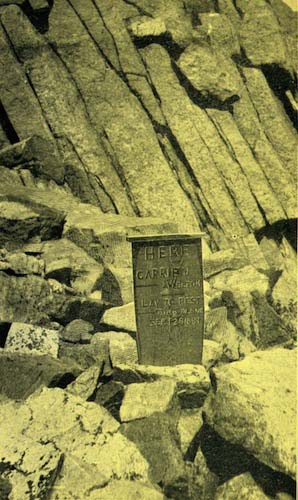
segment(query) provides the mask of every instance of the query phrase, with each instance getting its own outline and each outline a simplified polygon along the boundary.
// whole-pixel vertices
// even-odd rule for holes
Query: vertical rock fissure
[[[2,128],[7,138],[11,144],[14,144],[20,141],[19,137],[11,122],[7,113],[1,101],[0,102],[0,125]]]

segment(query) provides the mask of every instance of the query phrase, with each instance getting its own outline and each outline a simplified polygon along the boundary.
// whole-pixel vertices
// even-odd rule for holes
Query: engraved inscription
[[[203,283],[201,257],[201,242],[198,237],[195,241],[158,241],[138,242],[133,244],[135,297],[138,335],[140,347],[140,358],[142,363],[157,364],[201,363],[203,327]]]

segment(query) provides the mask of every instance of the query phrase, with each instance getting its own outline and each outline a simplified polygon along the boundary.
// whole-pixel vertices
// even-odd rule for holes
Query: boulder
[[[203,354],[202,363],[204,367],[205,367],[207,371],[219,362],[222,356],[223,352],[223,345],[218,342],[214,340],[212,340],[204,339],[203,344]]]
[[[129,30],[134,38],[139,38],[151,36],[152,37],[156,37],[167,34],[167,28],[165,23],[163,19],[157,18],[151,18],[147,16],[141,16],[137,18],[132,18],[129,23]]]
[[[151,480],[163,486],[168,485],[175,486],[185,486],[186,478],[185,466],[183,461],[181,452],[178,445],[179,441],[175,424],[172,418],[165,414],[160,413],[156,413],[146,418],[142,418],[121,425],[121,432],[130,440],[135,443],[149,464],[149,476]]]
[[[121,423],[148,417],[155,413],[177,412],[176,383],[172,380],[168,379],[164,379],[148,383],[139,383],[131,384],[126,388],[124,398],[120,410],[120,415]]]
[[[42,248],[42,257],[45,263],[45,277],[55,279],[73,288],[78,293],[87,294],[95,290],[103,272],[103,266],[97,262],[83,250],[66,238],[61,238],[63,239],[45,242]]]
[[[14,276],[0,271],[0,287],[1,291],[0,302],[0,320],[10,323],[16,322],[48,324],[53,318],[68,321],[73,312],[68,310],[73,299],[73,291],[54,280],[46,280],[39,276],[32,275],[24,276]],[[80,303],[79,298],[76,302],[76,311]]]
[[[207,352],[204,356],[204,347],[203,348],[203,363],[206,368],[210,367],[210,363],[214,363],[221,358],[231,361],[235,361],[257,349],[252,342],[227,319],[228,311],[226,307],[219,307],[215,308],[211,308],[206,314],[205,327],[205,337],[209,340],[204,340],[204,346],[206,343]],[[251,333],[249,329],[246,333],[249,337]],[[208,350],[209,350],[211,356],[208,360]],[[220,352],[219,354],[218,346],[220,346]],[[217,342],[217,347],[213,343]],[[204,361],[204,357],[205,355],[205,364]]]
[[[222,484],[222,485],[218,487],[215,493],[215,500],[225,500],[236,499],[251,500],[252,498],[255,500],[265,500],[271,498],[266,495],[262,489],[254,480],[250,473],[247,472],[236,476]]]
[[[69,393],[80,397],[85,400],[88,400],[95,392],[99,384],[99,378],[103,367],[103,363],[98,366],[96,365],[92,366],[79,375],[76,380],[68,385],[66,389]]]
[[[197,45],[189,45],[182,54],[177,63],[179,68],[195,89],[205,98],[209,98],[212,103],[212,98],[217,103],[221,103],[238,98],[241,90],[238,85],[229,69],[224,56],[211,48]]]
[[[197,498],[203,498],[207,500],[214,500],[214,497],[219,480],[217,476],[209,469],[204,455],[199,447],[195,456],[194,463],[194,482],[196,490]]]
[[[28,255],[23,252],[7,252],[3,248],[0,252],[0,270],[17,275],[21,276],[33,274],[38,275],[43,275],[44,267],[44,262],[40,259],[32,255]]]
[[[90,343],[94,329],[94,326],[90,323],[81,319],[76,319],[67,324],[64,328],[60,335],[63,341],[74,343]],[[89,342],[85,341],[89,339]]]
[[[136,328],[135,305],[133,301],[123,306],[110,308],[111,309],[106,310],[101,319],[101,323],[112,329],[120,330],[121,331],[136,332]]]
[[[0,394],[15,400],[25,399],[42,385],[49,387],[65,387],[75,379],[82,371],[80,367],[70,360],[58,360],[48,356],[43,355],[27,354],[9,353],[1,349],[0,356]]]
[[[249,355],[243,360],[213,370],[214,389],[205,408],[207,421],[224,439],[241,446],[259,460],[273,469],[281,472],[294,478],[296,473],[296,377],[296,355],[295,351],[279,348],[266,351],[258,351]]]
[[[240,27],[239,33],[241,46],[252,65],[256,66],[270,64],[274,64],[282,66],[286,64],[287,58],[287,52],[285,43],[283,39],[278,21],[273,11],[265,0],[257,0],[252,3],[241,0],[237,0],[237,6],[243,17]]]
[[[97,333],[93,336],[91,340],[91,344],[95,344],[108,341],[109,347],[109,354],[112,366],[115,366],[119,364],[135,365],[138,361],[137,348],[136,342],[131,336],[126,333],[122,332],[115,332],[111,331],[109,332],[105,332]]]
[[[61,343],[59,347],[59,353],[58,355],[60,359],[71,360],[78,364],[81,368],[85,370],[90,367],[94,365],[99,366],[103,364],[104,371],[106,374],[111,371],[111,367],[109,357],[109,351],[108,342],[103,342],[99,344],[74,345],[70,343]]]
[[[57,358],[58,354],[59,335],[57,331],[28,324],[13,322],[9,330],[5,345],[5,351],[9,352],[38,354],[43,355],[48,355]]]
[[[34,175],[54,180],[59,183],[63,183],[64,177],[64,170],[63,161],[58,157],[53,144],[47,140],[37,135],[34,135],[22,141],[6,147],[0,151],[0,164],[10,168],[21,167],[31,170]]]
[[[179,418],[177,427],[180,438],[180,442],[181,450],[184,456],[186,455],[194,439],[197,435],[199,431],[203,424],[202,413],[202,409],[197,409],[187,410],[181,410]]]
[[[33,452],[44,447],[44,454],[48,444],[54,447],[56,452],[64,455],[64,461],[54,484],[58,494],[57,498],[63,498],[66,492],[73,491],[79,478],[81,489],[85,487],[80,469],[83,463],[89,474],[88,490],[91,487],[101,488],[105,486],[112,480],[124,479],[131,480],[136,477],[141,481],[148,482],[148,464],[142,456],[135,445],[118,432],[120,426],[105,409],[93,403],[89,403],[60,389],[43,389],[30,396],[21,406],[11,402],[3,404],[1,408],[1,456],[5,463],[5,455],[8,443],[13,442],[15,453],[19,452],[22,456],[28,446],[28,439],[32,443],[29,449]],[[24,483],[21,471],[15,471],[16,480]],[[34,459],[33,465],[38,474],[38,468]],[[21,498],[31,498],[27,495]]]
[[[14,498],[30,499],[31,498],[46,498],[50,493],[53,485],[61,468],[63,461],[63,453],[55,448],[54,444],[50,442],[42,444],[19,434],[16,441],[16,436],[12,434],[9,436],[1,437],[0,451],[1,459],[0,464],[3,478],[9,481],[11,488],[11,493]]]
[[[121,480],[110,482],[107,486],[101,489],[94,492],[94,496],[90,496],[90,498],[94,498],[94,500],[114,500],[117,498],[121,498],[121,500],[164,500],[164,496],[161,491],[154,487],[149,483],[144,483],[136,481]]]
[[[55,209],[51,209],[35,202],[23,199],[16,194],[0,194],[0,245],[12,249],[17,248],[29,240],[36,236],[44,240],[59,237],[62,233],[64,221],[64,214]]]
[[[116,419],[120,422],[120,418],[119,414],[120,410],[125,391],[125,387],[123,383],[112,380],[109,380],[108,382],[101,385],[97,390],[94,400],[96,403],[106,408],[112,415]]]
[[[240,46],[237,33],[230,20],[226,15],[213,12],[207,12],[205,13],[200,13],[199,17],[203,28],[204,28],[210,42],[212,48],[216,51],[222,52],[225,56],[230,57],[240,54]]]
[[[136,366],[119,365],[115,366],[113,374],[114,380],[120,381],[125,384],[155,381],[169,378],[176,382],[176,389],[181,408],[196,408],[202,405],[209,390],[210,384],[208,373],[202,365],[186,365],[166,366],[159,367],[157,366],[134,365]]]

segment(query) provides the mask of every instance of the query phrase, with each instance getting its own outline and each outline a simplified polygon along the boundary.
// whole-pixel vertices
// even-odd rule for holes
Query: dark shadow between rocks
[[[275,471],[268,466],[260,462],[239,445],[235,445],[225,440],[208,425],[204,424],[200,431],[198,438],[198,443],[205,457],[208,468],[219,477],[219,483],[221,484],[242,473],[249,472],[258,484],[268,496],[276,497],[277,492],[285,492],[295,498],[296,486],[296,482],[288,476],[280,472]]]
[[[0,321],[0,348],[4,348],[9,330],[11,325],[11,323],[4,322]]]
[[[269,239],[274,239],[279,245],[282,241],[282,238],[285,237],[288,241],[294,250],[297,252],[297,219],[294,218],[286,220],[281,220],[276,222],[271,225],[265,226],[254,233],[258,243],[262,240],[263,237],[267,237]]]

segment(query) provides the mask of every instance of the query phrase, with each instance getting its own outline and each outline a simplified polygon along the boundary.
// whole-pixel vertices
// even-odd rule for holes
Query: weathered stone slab
[[[245,359],[214,370],[216,389],[210,396],[209,404],[205,407],[208,423],[225,439],[233,443],[242,446],[259,460],[274,469],[295,478],[296,472],[296,352],[285,349],[278,348],[267,351],[258,351],[249,355]]]
[[[59,336],[65,341],[73,343],[90,343],[92,336],[91,334],[94,332],[94,326],[90,323],[81,319],[76,319],[67,324]],[[89,342],[86,341],[88,338]]]
[[[9,330],[5,345],[5,351],[9,352],[38,354],[43,355],[48,355],[57,358],[58,356],[59,340],[59,335],[58,331],[23,323],[14,322],[11,326]]]
[[[132,242],[132,250],[137,333],[138,356],[140,364],[163,365],[171,365],[187,363],[201,363],[204,323],[203,277],[202,266],[201,234],[178,235],[174,235],[134,237],[127,238]]]
[[[123,401],[120,410],[120,416],[121,422],[128,422],[130,421],[148,417],[156,412],[159,413],[175,412],[177,409],[176,386],[176,382],[169,379],[165,379],[153,382],[137,384],[130,384],[126,389]]]

